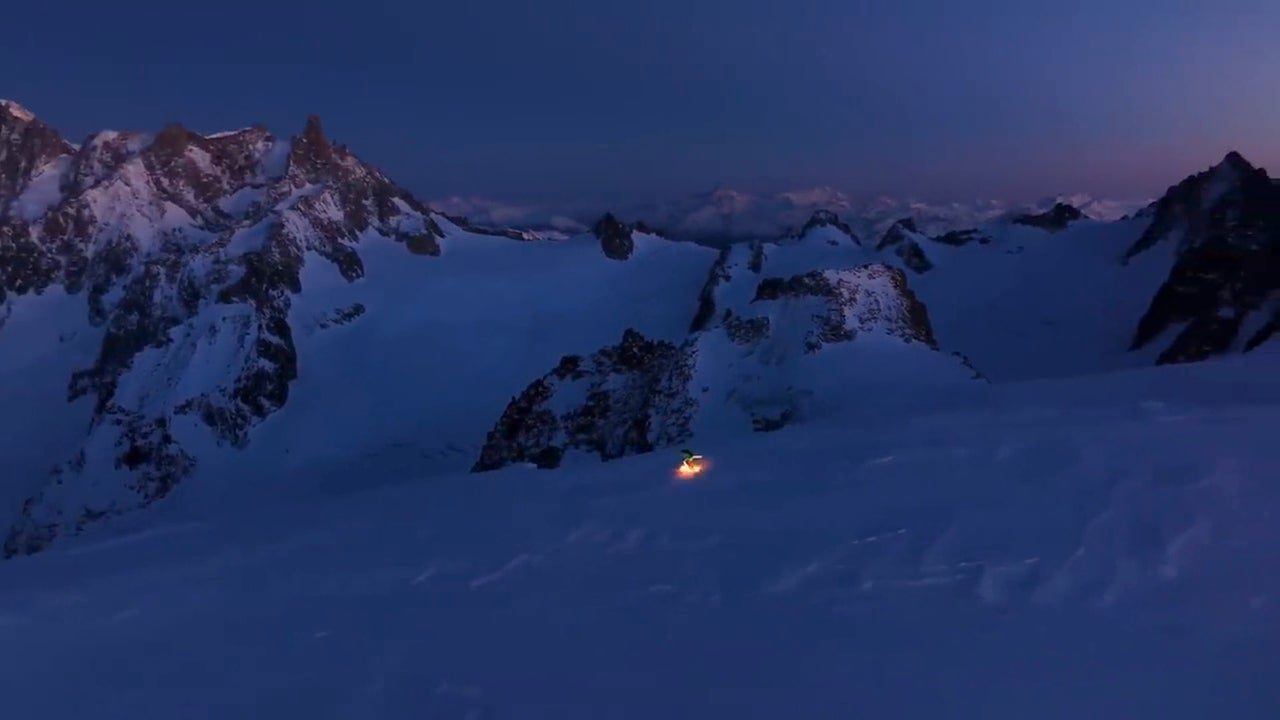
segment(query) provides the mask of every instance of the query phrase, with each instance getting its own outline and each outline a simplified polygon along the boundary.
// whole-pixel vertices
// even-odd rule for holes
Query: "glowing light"
[[[687,481],[692,480],[702,473],[709,467],[709,463],[704,459],[700,458],[696,460],[683,462],[675,469],[675,475],[678,480]]]

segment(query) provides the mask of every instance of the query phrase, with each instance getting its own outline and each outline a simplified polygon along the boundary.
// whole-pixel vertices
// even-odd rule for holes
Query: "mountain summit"
[[[1159,362],[1183,362],[1202,359],[1235,347],[1252,350],[1280,330],[1280,306],[1275,303],[1276,292],[1280,292],[1280,187],[1263,169],[1254,167],[1237,152],[1229,152],[1220,163],[1171,187],[1154,206],[1154,215],[1148,227],[1125,254],[1128,261],[1167,245],[1176,256],[1175,264],[1140,321],[1132,342],[1133,349],[1145,348],[1174,327],[1178,329],[1160,353]]]
[[[63,532],[162,498],[191,473],[196,463],[178,426],[199,423],[219,444],[245,445],[250,428],[284,405],[297,372],[297,357],[290,318],[291,296],[300,291],[302,269],[309,262],[328,262],[349,282],[365,274],[357,246],[373,235],[401,243],[413,252],[438,256],[442,233],[428,208],[339,146],[330,145],[314,117],[296,139],[280,141],[261,128],[205,137],[173,124],[153,136],[109,131],[95,134],[77,150],[29,114],[5,105],[0,113],[0,129],[10,140],[0,147],[0,196],[7,210],[0,217],[0,298],[38,293],[55,286],[86,297],[88,319],[103,337],[95,362],[71,375],[69,398],[93,397],[94,409],[90,433],[82,449],[57,468],[47,487],[29,499],[5,544],[5,554],[35,551]],[[188,364],[214,351],[218,357],[197,382],[190,378]]]

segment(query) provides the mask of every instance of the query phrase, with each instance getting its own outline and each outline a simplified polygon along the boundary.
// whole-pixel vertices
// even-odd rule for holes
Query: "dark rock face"
[[[890,227],[877,245],[875,249],[880,250],[908,239],[910,235],[919,234],[918,230],[913,218],[907,217],[895,221]]]
[[[608,257],[615,260],[627,260],[634,251],[634,241],[632,237],[633,228],[621,222],[611,214],[606,214],[596,222],[593,228],[593,234],[600,240],[603,252]]]
[[[1012,223],[1040,228],[1051,231],[1057,231],[1065,229],[1069,224],[1078,220],[1088,219],[1086,215],[1078,209],[1071,205],[1058,202],[1047,212],[1036,214],[1024,214],[1014,217]]]
[[[1243,347],[1245,352],[1255,349],[1262,344],[1273,338],[1280,329],[1280,308],[1276,308],[1272,312],[1270,317],[1262,327],[1261,327],[1247,339]]]
[[[919,274],[928,271],[934,267],[921,246],[919,239],[926,237],[918,232],[914,220],[910,218],[904,218],[895,222],[886,232],[876,247],[876,251],[882,251],[890,247],[894,248],[894,252],[903,262],[906,267]]]
[[[764,256],[764,244],[760,240],[756,240],[751,243],[750,250],[750,257],[748,263],[748,267],[751,272],[758,274],[762,271]]]
[[[926,307],[909,289],[904,271],[880,263],[838,270],[820,270],[787,277],[767,277],[757,282],[744,307],[726,308],[718,327],[734,347],[732,352],[715,355],[726,365],[710,376],[734,378],[717,395],[750,418],[751,428],[759,432],[776,431],[805,416],[815,401],[821,403],[802,369],[806,356],[828,352],[833,346],[853,344],[864,334],[896,338],[907,344],[921,343],[923,353],[937,350]],[[779,371],[786,380],[779,384]]]
[[[708,273],[708,277],[699,294],[697,310],[690,327],[690,333],[701,332],[714,325],[719,314],[726,320],[732,313],[730,309],[720,307],[724,300],[720,297],[731,284],[745,283],[753,287],[757,283],[764,259],[764,248],[762,242],[754,241],[747,245],[739,244],[726,246],[720,250]]]
[[[826,314],[814,316],[815,328],[808,333],[805,340],[805,353],[815,353],[827,344],[851,341],[854,337],[854,331],[847,326],[838,291],[830,278],[824,273],[815,271],[810,273],[785,279],[767,278],[760,283],[754,301],[762,301],[804,297],[817,298],[826,302]]]
[[[542,233],[534,229],[523,229],[504,227],[493,227],[477,224],[465,216],[436,211],[437,215],[446,219],[458,227],[470,233],[495,237],[503,237],[524,242],[546,239]]]
[[[730,340],[737,345],[744,346],[754,345],[768,335],[771,329],[771,320],[767,317],[742,317],[727,308],[721,323]]]
[[[87,522],[140,508],[164,497],[193,471],[196,461],[171,428],[194,419],[222,443],[244,446],[253,425],[285,405],[298,368],[289,312],[308,252],[330,261],[349,282],[365,274],[356,246],[368,234],[391,238],[422,254],[439,254],[441,233],[428,208],[325,136],[314,117],[295,140],[280,142],[261,127],[206,137],[173,124],[151,138],[127,133],[99,132],[76,150],[28,115],[0,103],[0,136],[14,141],[0,146],[0,196],[21,194],[38,173],[60,172],[59,195],[32,220],[0,211],[0,302],[57,285],[85,297],[89,322],[105,329],[96,362],[69,378],[68,398],[93,396],[95,412],[84,451],[57,467],[43,490],[29,500],[3,546],[5,555],[38,551],[62,533],[79,531]],[[229,366],[195,370],[214,379],[200,391],[154,403],[125,386],[176,387],[193,349],[215,337],[233,351]],[[351,309],[333,322],[348,322],[360,313]]]
[[[1198,361],[1237,348],[1248,351],[1270,338],[1277,328],[1277,309],[1267,304],[1280,288],[1280,189],[1266,174],[1233,151],[1216,167],[1190,177],[1170,189],[1155,205],[1151,224],[1126,255],[1126,261],[1163,243],[1177,242],[1178,254],[1173,267],[1138,324],[1131,349],[1146,347],[1174,324],[1185,324],[1158,357],[1158,364]],[[1264,319],[1248,337],[1240,337],[1246,319],[1255,314],[1266,314]]]
[[[1242,217],[1246,222],[1255,221],[1260,206],[1265,208],[1274,186],[1263,169],[1254,167],[1237,152],[1231,151],[1218,165],[1188,177],[1168,189],[1164,195],[1144,213],[1151,216],[1150,224],[1124,257],[1128,260],[1166,240],[1174,240],[1181,251],[1234,230]]]
[[[628,328],[619,344],[603,348],[589,357],[565,356],[553,370],[535,381],[511,401],[487,439],[472,471],[487,471],[518,463],[532,463],[541,468],[556,468],[567,450],[580,450],[597,454],[604,460],[651,451],[656,447],[683,442],[691,435],[690,424],[698,403],[689,394],[694,352],[690,346],[648,339]]]
[[[58,281],[61,268],[47,248],[33,238],[33,228],[15,212],[18,199],[42,170],[57,176],[59,160],[69,157],[75,150],[57,132],[37,119],[24,108],[8,101],[0,101],[0,303],[11,293],[19,295],[41,291]]]
[[[991,243],[992,239],[987,235],[981,231],[976,229],[967,229],[948,232],[942,235],[931,238],[936,242],[943,244],[959,247],[975,242],[985,245]]]
[[[815,271],[785,279],[767,278],[760,283],[753,302],[812,297],[825,303],[825,314],[814,317],[815,327],[806,337],[806,352],[815,352],[825,344],[852,340],[857,332],[876,329],[909,342],[920,341],[933,348],[937,347],[927,309],[910,288],[902,271],[885,265],[874,264],[843,271]]]
[[[317,327],[321,329],[325,329],[336,326],[349,324],[365,314],[366,308],[363,304],[358,302],[346,307],[340,308],[331,313],[317,323]]]
[[[905,266],[918,274],[921,274],[930,270],[934,267],[933,263],[929,260],[921,246],[914,241],[901,245],[894,251],[902,260]]]
[[[836,213],[828,210],[816,210],[801,229],[797,236],[802,237],[813,229],[824,227],[834,227],[846,235],[857,245],[861,245],[861,242],[848,223],[842,222]]]
[[[794,411],[790,409],[783,409],[777,415],[771,416],[754,416],[752,419],[753,430],[757,432],[771,432],[779,430],[790,424],[794,418]]]
[[[58,158],[70,155],[75,150],[58,133],[17,105],[6,101],[0,101],[0,217],[7,215],[12,201],[17,198],[36,172]]]
[[[699,294],[697,310],[690,326],[690,332],[697,332],[703,330],[709,325],[715,314],[716,307],[715,300],[715,291],[723,283],[727,282],[731,277],[728,267],[728,262],[731,255],[731,248],[727,246],[720,251],[716,260],[711,267],[708,278]]]
[[[762,279],[758,286],[753,301],[764,301],[788,298],[811,297],[829,299],[835,297],[835,290],[831,281],[823,271],[813,271],[805,274],[784,278],[773,277]]]
[[[774,431],[794,422],[809,404],[814,391],[778,378],[791,378],[797,363],[833,344],[854,342],[862,332],[937,348],[926,308],[910,290],[903,270],[879,264],[760,279],[756,249],[737,244],[723,252],[711,270],[691,335],[681,344],[647,339],[630,329],[618,345],[606,347],[589,357],[569,356],[513,398],[491,432],[473,469],[481,472],[520,462],[546,468],[558,466],[569,450],[583,450],[609,459],[685,442],[702,402],[723,403],[758,432]],[[701,388],[693,388],[696,364],[717,363],[702,378]]]

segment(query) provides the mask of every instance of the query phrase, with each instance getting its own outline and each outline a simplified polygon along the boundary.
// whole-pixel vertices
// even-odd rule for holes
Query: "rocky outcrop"
[[[711,266],[707,280],[699,294],[697,310],[690,326],[690,332],[697,332],[705,329],[710,323],[716,312],[716,306],[715,297],[717,288],[731,279],[731,274],[728,266],[732,251],[730,245],[721,249],[716,259]]]
[[[319,329],[327,329],[331,327],[349,324],[365,314],[366,308],[363,304],[357,302],[345,307],[336,309],[318,321],[316,325]]]
[[[558,467],[565,453],[574,450],[594,454],[605,460],[652,451],[655,447],[683,442],[691,435],[690,424],[698,403],[688,394],[694,359],[693,346],[648,339],[629,328],[618,345],[603,348],[588,357],[565,356],[553,370],[535,381],[511,401],[486,440],[472,471],[487,471],[518,463],[531,463],[541,468]]]
[[[933,263],[929,260],[922,246],[922,242],[928,238],[918,231],[913,218],[904,218],[895,222],[885,233],[876,247],[877,252],[892,248],[895,255],[901,259],[905,267],[917,273],[923,273],[934,268]]]
[[[619,345],[607,347],[588,357],[569,356],[512,400],[489,434],[473,470],[487,471],[522,462],[545,468],[557,467],[566,453],[577,449],[607,460],[686,442],[704,411],[729,422],[740,417],[744,429],[772,432],[802,419],[814,396],[807,363],[833,346],[850,346],[856,359],[856,341],[865,334],[891,338],[933,354],[937,345],[925,306],[910,289],[903,270],[881,264],[811,272],[785,277],[760,277],[757,248],[740,244],[724,250],[711,270],[692,334],[681,343],[648,339],[629,329]],[[867,344],[871,354],[885,351],[885,342]],[[890,354],[902,345],[888,342]]]
[[[1066,229],[1069,224],[1082,219],[1088,219],[1086,215],[1076,207],[1066,203],[1058,202],[1050,210],[1037,214],[1023,214],[1015,216],[1012,220],[1013,223],[1047,230],[1052,232]]]
[[[901,270],[882,264],[871,264],[851,269],[816,271],[784,279],[770,278],[761,281],[753,302],[806,298],[820,300],[825,312],[813,316],[814,327],[805,335],[805,352],[816,352],[829,343],[852,341],[860,332],[879,332],[910,342],[921,342],[934,349],[937,345],[925,306],[908,286],[905,275]]]
[[[1150,218],[1150,223],[1139,239],[1125,252],[1125,259],[1129,260],[1165,241],[1173,242],[1181,252],[1233,231],[1240,221],[1255,222],[1259,207],[1265,207],[1275,186],[1263,169],[1253,167],[1239,152],[1232,151],[1227,154],[1220,163],[1202,172],[1189,176],[1166,190],[1165,194],[1142,213]]]
[[[708,277],[699,293],[697,309],[689,330],[694,333],[706,330],[718,321],[726,321],[732,314],[733,297],[749,296],[758,282],[765,258],[763,243],[757,240],[749,243],[738,243],[722,248],[708,273]]]
[[[1280,188],[1261,168],[1255,168],[1234,151],[1213,169],[1189,177],[1170,189],[1155,205],[1150,225],[1126,255],[1126,261],[1165,243],[1175,243],[1176,261],[1139,323],[1130,348],[1144,348],[1175,326],[1181,326],[1158,356],[1157,363],[1192,362],[1235,349],[1249,351],[1273,336],[1278,321],[1271,302],[1280,289]]]
[[[856,245],[862,245],[860,240],[849,224],[842,221],[837,214],[829,210],[820,209],[815,211],[797,234],[797,237],[804,237],[817,229],[831,227],[846,236]],[[836,245],[840,241],[830,237],[826,240],[829,244]]]
[[[776,431],[808,416],[816,404],[831,403],[829,378],[820,377],[831,371],[829,364],[811,365],[829,352],[842,352],[840,363],[860,363],[859,342],[866,342],[870,367],[879,367],[871,356],[901,345],[919,345],[919,352],[935,353],[937,346],[926,308],[908,287],[904,271],[884,264],[870,264],[846,269],[813,271],[786,277],[767,277],[759,281],[745,304],[726,307],[718,325],[698,340],[712,348],[722,348],[706,355],[721,364],[702,368],[707,383],[715,386],[711,396],[744,414],[751,429],[759,432]],[[731,346],[728,353],[716,338],[720,331]],[[852,383],[869,380],[854,372],[847,379]],[[876,382],[890,381],[876,370]],[[886,337],[902,343],[883,343]]]
[[[4,543],[4,555],[38,551],[62,533],[76,532],[95,520],[136,509],[162,498],[192,473],[197,459],[183,446],[175,427],[195,423],[221,443],[243,447],[253,426],[286,404],[298,362],[289,315],[293,295],[301,291],[301,270],[310,254],[332,263],[349,282],[364,275],[357,247],[365,238],[380,237],[402,243],[412,252],[437,256],[443,234],[428,208],[323,134],[319,119],[310,118],[299,137],[280,141],[260,127],[205,137],[174,124],[152,136],[104,131],[74,149],[28,113],[0,103],[0,132],[11,141],[0,148],[0,188],[10,212],[0,213],[0,302],[57,285],[85,297],[88,320],[104,330],[96,361],[69,378],[68,398],[93,397],[94,416],[82,451],[59,465],[41,492],[29,499]],[[191,367],[192,357],[218,356],[218,367]]]
[[[938,236],[932,237],[933,241],[943,244],[958,247],[964,246],[975,242],[982,245],[990,244],[993,240],[990,236],[978,229],[967,229],[963,230],[950,231]]]
[[[16,103],[0,99],[0,217],[4,217],[13,211],[13,203],[29,186],[33,178],[43,171],[56,173],[57,169],[52,165],[57,159],[70,156],[75,149],[53,129],[42,122],[29,111]],[[53,177],[55,190],[58,178]]]
[[[634,251],[635,245],[632,235],[634,228],[621,222],[611,214],[607,213],[594,224],[592,231],[596,238],[600,241],[603,252],[608,257],[615,260],[627,260]]]

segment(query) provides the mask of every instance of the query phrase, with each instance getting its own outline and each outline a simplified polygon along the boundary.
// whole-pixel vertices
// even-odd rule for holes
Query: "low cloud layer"
[[[992,200],[967,202],[933,203],[884,196],[860,201],[834,188],[820,187],[769,194],[754,194],[724,188],[661,202],[610,207],[560,206],[511,203],[489,198],[453,196],[432,201],[433,208],[452,215],[462,216],[481,226],[544,229],[550,228],[566,232],[584,231],[606,210],[628,221],[643,221],[673,238],[693,240],[725,240],[781,236],[801,226],[815,210],[823,209],[835,211],[863,237],[877,237],[896,220],[911,216],[923,232],[934,234],[971,227],[1013,213],[1045,211],[1057,202],[1070,203],[1094,219],[1113,220],[1132,213],[1151,201],[1099,199],[1083,194],[1050,196],[1034,203],[1008,203]]]

